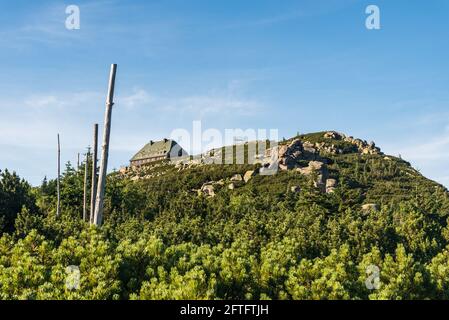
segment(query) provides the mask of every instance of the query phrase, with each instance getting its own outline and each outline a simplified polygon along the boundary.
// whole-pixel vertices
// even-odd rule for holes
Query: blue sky
[[[168,136],[174,128],[191,129],[193,120],[201,120],[203,128],[278,128],[280,136],[290,137],[299,132],[336,130],[377,143],[385,153],[403,156],[427,176],[449,187],[449,2],[445,0],[419,1],[366,1],[350,0],[276,1],[27,1],[19,0],[0,3],[0,167],[14,170],[35,185],[45,176],[54,177],[56,133],[61,133],[63,161],[76,162],[76,155],[91,144],[92,124],[98,121],[102,125],[109,67],[111,63],[118,63],[116,95],[111,142],[110,169],[126,165],[134,152],[151,139],[156,140]],[[378,5],[381,15],[381,30],[365,29],[365,8],[371,4]],[[79,5],[81,22],[79,31],[65,29],[66,5]]]

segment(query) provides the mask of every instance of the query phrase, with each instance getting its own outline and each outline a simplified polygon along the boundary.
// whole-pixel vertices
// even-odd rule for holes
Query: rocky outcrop
[[[315,172],[319,172],[319,174],[327,173],[327,167],[325,163],[320,161],[310,161],[307,167],[300,167],[296,168],[296,171],[304,175],[309,175]]]
[[[326,189],[326,193],[333,193],[335,190],[337,184],[337,180],[335,179],[327,179],[326,182],[326,186],[325,184]]]
[[[371,211],[378,211],[379,209],[379,205],[374,203],[370,203],[366,204],[363,204],[361,208],[364,213],[367,213]]]
[[[306,140],[303,144],[303,154],[301,155],[301,159],[304,160],[315,160],[319,159],[319,151],[315,144],[313,144],[307,141]]]
[[[125,175],[129,169],[129,167],[122,167],[119,169],[119,173],[123,175]]]
[[[257,172],[254,170],[248,170],[250,171],[246,171],[243,177],[243,179],[245,182],[246,183],[255,175],[256,175]]]
[[[295,139],[288,145],[282,145],[278,147],[278,151],[279,167],[282,170],[290,170],[294,168],[303,153],[303,147],[302,143],[299,139]]]
[[[376,147],[374,142],[367,143],[366,141],[359,139],[355,139],[351,137],[346,137],[344,141],[349,142],[351,143],[357,147],[359,152],[363,154],[371,154],[369,155],[376,154],[381,154],[380,149],[381,148]]]
[[[325,193],[326,191],[326,179],[321,173],[314,182],[314,187],[319,189],[322,193]]]
[[[335,131],[329,131],[324,134],[324,138],[330,139],[339,140],[343,139],[345,136],[344,134],[339,133]]]
[[[316,180],[314,181],[314,185],[315,187],[320,189],[321,192],[326,192],[326,183],[328,176],[328,170],[326,164],[320,161],[310,161],[307,167],[303,167],[295,168],[297,169],[295,170],[301,174],[308,176],[314,174],[316,174]]]
[[[316,143],[315,146],[319,152],[323,152],[333,154],[342,154],[344,153],[343,149],[339,148],[338,148],[333,144],[331,144],[329,145],[324,142],[319,142],[321,143]]]
[[[169,168],[165,166],[168,164],[165,162],[159,162],[151,165],[123,167],[118,172],[122,178],[128,178],[133,181],[144,180],[151,179],[156,177],[163,176],[167,172]]]
[[[369,143],[364,140],[354,138],[351,136],[346,136],[345,134],[334,131],[329,131],[324,134],[324,138],[328,139],[339,140],[347,142],[355,146],[358,152],[362,154],[367,154],[371,155],[376,154],[382,154],[380,148],[376,147],[374,142]],[[342,153],[342,149],[341,151],[333,145],[324,147],[323,148],[327,148],[329,152],[334,153]]]
[[[234,182],[238,182],[243,181],[242,175],[238,174],[233,175],[230,179],[230,181]]]
[[[217,181],[210,181],[203,184],[200,189],[193,189],[192,191],[196,192],[200,195],[204,195],[208,197],[214,197],[216,194],[216,190],[225,187],[229,190],[233,190],[247,182],[254,176],[259,172],[256,170],[247,171],[242,177],[242,174],[234,174],[231,178],[225,179],[221,179]]]
[[[299,160],[309,161],[320,160],[319,152],[315,145],[309,142],[303,142],[299,139],[295,139],[287,145],[280,145],[275,148],[271,148],[266,150],[265,161],[266,166],[270,165],[276,159],[280,170],[291,170],[297,168]]]
[[[203,185],[199,191],[199,194],[202,194],[209,197],[214,197],[215,195],[215,190],[213,184],[213,182],[209,182],[204,184]]]

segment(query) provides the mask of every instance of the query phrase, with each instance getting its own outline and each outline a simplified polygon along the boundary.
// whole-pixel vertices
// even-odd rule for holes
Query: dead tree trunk
[[[98,124],[94,124],[94,133],[93,144],[92,165],[92,176],[91,187],[90,216],[89,220],[92,225],[94,222],[95,200],[97,188],[97,165],[98,143]]]
[[[98,183],[96,199],[94,218],[94,224],[99,227],[102,224],[104,199],[105,188],[107,169],[110,136],[113,99],[115,81],[116,69],[117,65],[112,63],[110,72],[108,93],[106,103],[105,119],[103,137],[102,152],[100,164],[99,178]]]
[[[60,214],[60,138],[58,133],[57,135],[57,139],[58,143],[57,148],[57,208],[56,215],[59,216]]]
[[[84,184],[83,203],[83,221],[86,221],[87,219],[87,199],[88,185],[87,187],[88,179],[88,174],[89,162],[90,150],[90,146],[88,149],[88,153],[87,151],[85,161],[84,180]]]

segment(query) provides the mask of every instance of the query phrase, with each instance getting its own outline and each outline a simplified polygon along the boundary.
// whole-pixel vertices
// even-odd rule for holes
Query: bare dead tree
[[[87,200],[88,194],[87,196],[88,189],[88,185],[87,187],[88,181],[88,171],[89,165],[90,151],[90,147],[88,147],[88,150],[86,154],[85,161],[84,180],[84,185],[83,204],[83,221],[86,221],[87,219]]]
[[[57,135],[57,143],[58,141],[57,148],[57,210],[56,215],[59,216],[60,214],[60,141],[59,132]]]
[[[109,84],[107,99],[106,104],[105,119],[103,137],[102,152],[100,164],[99,178],[98,183],[94,216],[94,224],[99,227],[102,223],[103,215],[104,198],[107,168],[110,136],[113,99],[116,71],[117,65],[112,63],[110,71]]]
[[[91,224],[94,223],[95,200],[97,188],[97,165],[98,143],[98,124],[94,124],[93,145],[92,164],[91,191],[90,212],[90,216],[89,220]]]

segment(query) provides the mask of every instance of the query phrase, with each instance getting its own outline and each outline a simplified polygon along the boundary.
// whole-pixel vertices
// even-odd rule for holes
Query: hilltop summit
[[[266,148],[263,155],[256,154],[254,159],[248,159],[248,145],[261,143],[260,141],[246,142],[243,149],[237,150],[234,146],[219,148],[189,160],[172,163],[165,161],[154,162],[147,166],[130,168],[119,175],[124,178],[129,178],[135,181],[162,178],[169,178],[174,171],[179,178],[200,170],[206,174],[207,178],[192,186],[189,191],[211,197],[217,196],[218,192],[236,192],[251,180],[260,187],[266,184],[276,185],[280,179],[284,180],[283,190],[306,190],[309,186],[321,193],[328,194],[349,190],[357,193],[358,209],[364,204],[370,204],[369,208],[379,208],[382,203],[411,198],[410,192],[414,185],[419,185],[427,192],[431,193],[438,189],[446,192],[446,188],[425,178],[407,162],[397,157],[384,155],[376,144],[335,131],[324,131],[301,135],[280,141],[275,148]],[[279,173],[272,177],[266,175],[263,171],[275,165],[279,168]],[[243,152],[246,160],[241,164],[235,164],[236,152]],[[234,164],[225,164],[226,152],[234,152]],[[212,180],[212,176],[220,177]],[[235,179],[239,175],[243,179]]]

